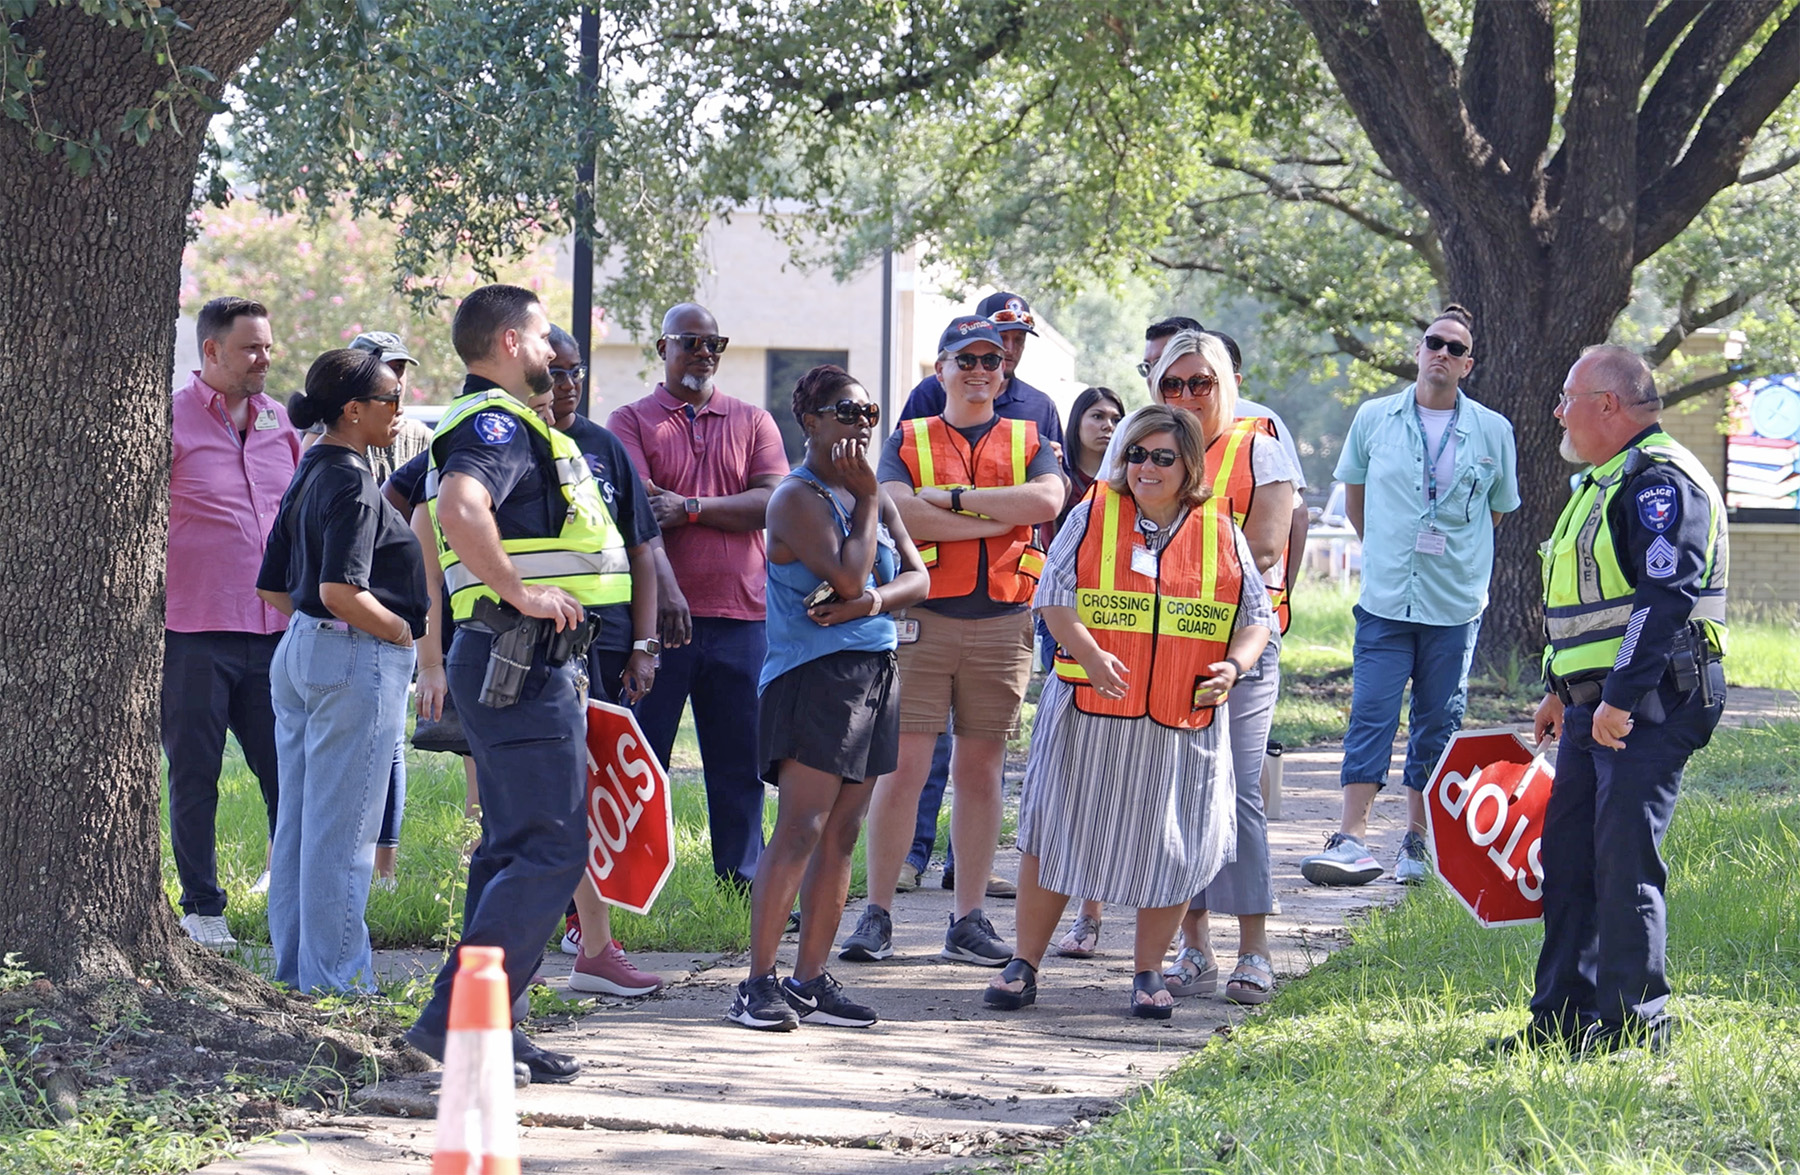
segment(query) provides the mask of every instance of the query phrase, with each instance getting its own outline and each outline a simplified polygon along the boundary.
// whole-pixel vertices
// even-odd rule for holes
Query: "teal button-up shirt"
[[[1401,392],[1365,402],[1355,416],[1334,473],[1338,481],[1365,486],[1360,606],[1385,619],[1444,626],[1465,624],[1479,617],[1487,603],[1494,548],[1491,513],[1509,513],[1519,507],[1514,434],[1510,421],[1458,391],[1456,399],[1454,473],[1447,486],[1440,485],[1435,520],[1427,506],[1425,441],[1414,406],[1414,385]],[[1442,555],[1417,550],[1417,535],[1432,526],[1445,537]]]

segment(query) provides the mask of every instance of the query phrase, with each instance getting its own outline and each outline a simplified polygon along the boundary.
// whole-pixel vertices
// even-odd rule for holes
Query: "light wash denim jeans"
[[[374,990],[371,944],[363,915],[371,886],[375,847],[414,664],[414,652],[344,625],[296,613],[274,656],[271,680],[282,791],[272,852],[268,913],[277,980],[301,990]]]
[[[1384,787],[1391,762],[1391,748],[1398,727],[1403,689],[1410,679],[1412,688],[1407,751],[1402,780],[1407,789],[1422,792],[1449,739],[1459,730],[1466,707],[1468,677],[1480,625],[1479,617],[1465,624],[1442,626],[1392,620],[1374,615],[1357,605],[1352,608],[1356,623],[1353,653],[1353,691],[1340,776],[1340,784],[1373,783]]]

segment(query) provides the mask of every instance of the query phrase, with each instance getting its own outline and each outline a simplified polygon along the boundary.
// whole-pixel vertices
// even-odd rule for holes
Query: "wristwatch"
[[[1237,662],[1234,657],[1227,656],[1223,659],[1228,663],[1232,665],[1235,671],[1234,684],[1238,681],[1242,680],[1247,672],[1244,666]]]
[[[696,523],[701,512],[701,500],[697,497],[687,497],[684,503],[687,523]]]
[[[653,637],[633,642],[632,652],[644,652],[654,657],[660,655],[662,645],[659,639]]]
[[[954,488],[950,490],[950,508],[952,512],[958,513],[962,513],[961,498],[963,492],[961,488]]]

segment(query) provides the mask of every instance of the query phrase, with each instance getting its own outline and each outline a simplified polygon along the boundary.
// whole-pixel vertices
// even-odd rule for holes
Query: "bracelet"
[[[872,601],[872,606],[868,616],[873,617],[877,615],[881,612],[884,605],[884,601],[878,588],[869,588]]]

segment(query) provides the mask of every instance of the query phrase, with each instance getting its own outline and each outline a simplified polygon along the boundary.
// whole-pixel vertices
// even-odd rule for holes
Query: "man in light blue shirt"
[[[1361,590],[1356,616],[1353,695],[1341,772],[1344,800],[1340,831],[1329,837],[1324,852],[1302,859],[1302,874],[1320,885],[1364,885],[1384,872],[1366,845],[1369,811],[1388,774],[1403,688],[1411,680],[1412,698],[1403,782],[1409,791],[1410,822],[1396,860],[1395,880],[1414,884],[1428,875],[1423,794],[1428,776],[1464,715],[1469,670],[1492,570],[1494,529],[1502,515],[1519,507],[1513,428],[1506,418],[1466,397],[1456,385],[1473,367],[1472,319],[1464,308],[1451,304],[1430,324],[1417,350],[1418,380],[1402,392],[1363,403],[1354,419],[1334,475],[1346,484],[1347,515],[1363,542]]]

